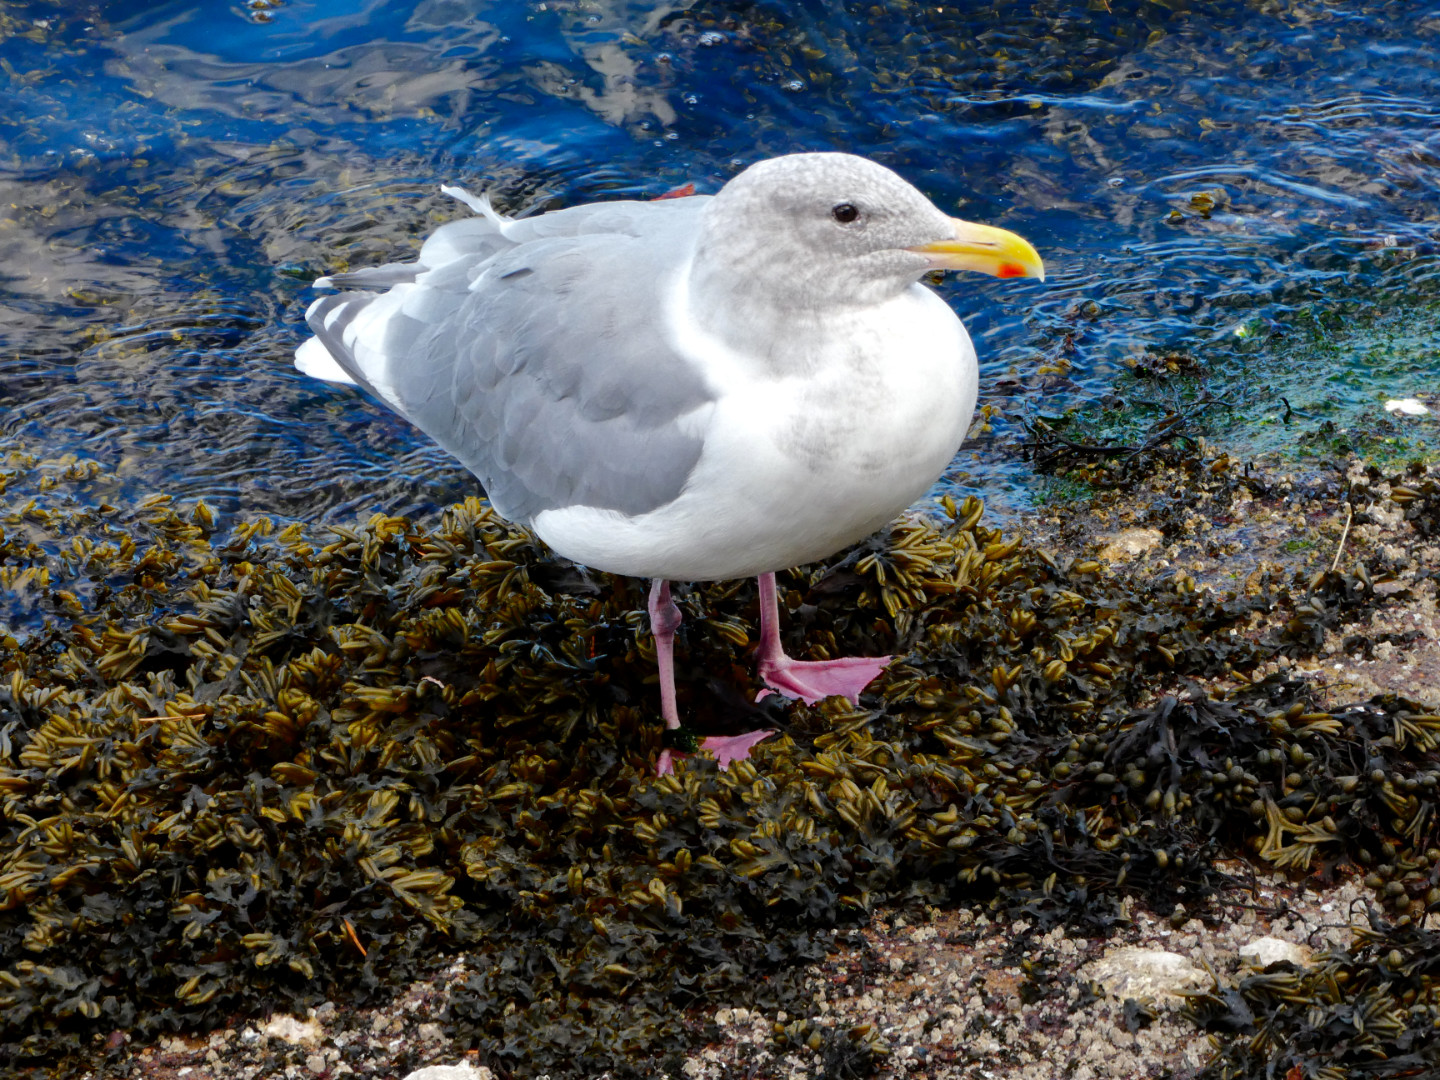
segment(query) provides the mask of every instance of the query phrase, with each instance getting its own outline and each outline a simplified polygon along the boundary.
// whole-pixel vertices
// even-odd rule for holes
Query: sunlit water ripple
[[[381,510],[424,514],[475,489],[471,477],[410,427],[358,394],[308,381],[291,368],[310,278],[329,270],[407,256],[425,232],[457,214],[436,184],[491,185],[508,208],[655,195],[689,182],[711,191],[752,160],[801,148],[865,153],[903,172],[949,212],[1014,228],[1037,244],[1052,274],[1044,285],[960,278],[943,286],[982,350],[982,401],[1002,409],[993,432],[968,444],[939,490],[978,491],[1003,510],[1026,506],[1036,481],[1014,450],[1023,419],[1099,400],[1132,380],[1125,362],[1146,351],[1185,350],[1212,367],[1212,391],[1251,394],[1268,345],[1252,341],[1237,365],[1236,325],[1276,326],[1324,307],[1392,309],[1433,302],[1440,293],[1440,13],[1412,3],[1272,3],[1214,2],[1186,14],[1131,0],[1097,13],[1088,3],[895,4],[538,2],[293,2],[257,12],[221,3],[118,4],[0,3],[0,59],[9,82],[0,119],[0,436],[10,446],[98,459],[127,496],[162,490],[235,514],[350,522]],[[1358,379],[1345,407],[1370,407],[1428,374],[1411,366],[1380,387]]]

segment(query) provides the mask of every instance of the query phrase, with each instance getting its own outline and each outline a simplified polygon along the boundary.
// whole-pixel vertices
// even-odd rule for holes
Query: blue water
[[[689,182],[713,191],[749,161],[794,150],[838,149],[869,155],[901,171],[950,213],[1019,230],[1043,252],[1051,275],[1045,284],[958,277],[943,287],[982,353],[982,401],[1000,410],[991,433],[966,445],[942,488],[981,493],[1002,510],[1024,508],[1036,484],[1015,449],[1022,419],[1129,393],[1128,357],[1183,348],[1210,364],[1227,394],[1264,393],[1264,363],[1285,364],[1284,348],[1235,337],[1236,326],[1275,327],[1319,309],[1401,308],[1440,297],[1440,5],[1311,1],[1193,3],[1190,13],[1143,1],[1055,2],[941,4],[538,2],[114,3],[96,7],[63,0],[0,5],[0,446],[96,459],[128,495],[162,491],[204,500],[221,513],[348,521],[380,511],[425,513],[473,490],[472,478],[422,437],[362,395],[305,380],[290,365],[313,275],[408,255],[425,233],[458,209],[435,191],[442,180],[495,188],[503,207],[556,206],[608,196],[653,196]],[[1426,375],[1423,362],[1364,392],[1377,400]]]

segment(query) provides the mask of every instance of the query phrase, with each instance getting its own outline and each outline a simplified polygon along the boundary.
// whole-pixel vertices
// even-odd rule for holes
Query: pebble
[[[474,1066],[466,1063],[455,1065],[442,1065],[425,1067],[409,1073],[403,1080],[494,1080],[494,1076],[490,1069],[484,1066]]]
[[[1306,946],[1294,943],[1272,936],[1263,936],[1240,946],[1239,955],[1242,960],[1262,969],[1272,963],[1284,960],[1302,967],[1308,965],[1310,958],[1310,951]]]
[[[261,1032],[270,1038],[296,1045],[318,1044],[324,1036],[320,1023],[313,1019],[300,1020],[287,1014],[277,1014],[262,1026]]]
[[[1097,558],[1111,562],[1124,562],[1154,550],[1162,543],[1163,535],[1160,530],[1152,528],[1132,528],[1106,536],[1097,537],[1096,541],[1103,543],[1097,554]]]

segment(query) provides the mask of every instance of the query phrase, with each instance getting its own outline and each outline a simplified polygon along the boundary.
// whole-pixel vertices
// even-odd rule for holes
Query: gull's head
[[[940,269],[974,270],[1000,277],[1044,277],[1043,263],[1033,247],[1015,233],[948,217],[898,174],[868,159],[841,153],[805,153],[769,159],[753,165],[729,181],[708,206],[694,270],[703,277],[729,278],[726,287],[766,295],[793,307],[814,310],[879,303],[904,291],[928,271]]]

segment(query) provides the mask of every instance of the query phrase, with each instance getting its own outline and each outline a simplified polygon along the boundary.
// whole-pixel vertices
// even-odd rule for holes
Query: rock
[[[262,1026],[261,1033],[271,1038],[295,1045],[317,1045],[323,1038],[323,1032],[319,1023],[312,1019],[301,1020],[286,1014],[276,1014]]]
[[[1310,951],[1306,946],[1290,942],[1271,936],[1265,936],[1253,940],[1240,947],[1239,954],[1240,958],[1258,968],[1263,968],[1274,962],[1285,960],[1302,967],[1308,965],[1310,958]]]
[[[494,1080],[493,1073],[486,1066],[473,1066],[466,1062],[456,1065],[428,1066],[409,1073],[403,1080]]]
[[[1186,957],[1165,950],[1125,947],[1116,949],[1081,969],[1083,975],[1101,984],[1104,989],[1118,999],[1132,998],[1180,998],[1183,991],[1194,990],[1211,984],[1210,976]]]
[[[1097,552],[1097,558],[1112,562],[1124,562],[1151,551],[1160,545],[1164,536],[1159,530],[1151,528],[1132,528],[1107,536],[1097,537],[1105,545]]]
[[[1414,416],[1425,415],[1431,411],[1425,404],[1416,398],[1411,397],[1403,399],[1387,400],[1383,406],[1388,413]]]

